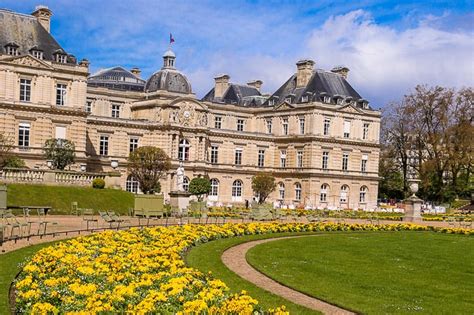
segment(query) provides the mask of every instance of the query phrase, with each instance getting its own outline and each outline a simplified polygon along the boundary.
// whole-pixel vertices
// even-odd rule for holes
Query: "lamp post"
[[[81,164],[80,166],[80,170],[83,172],[86,172],[87,166],[86,164]]]
[[[118,166],[119,165],[118,160],[111,160],[111,164],[110,164],[113,169],[115,170]]]
[[[53,161],[51,160],[47,160],[46,163],[48,168],[52,169],[53,167]]]

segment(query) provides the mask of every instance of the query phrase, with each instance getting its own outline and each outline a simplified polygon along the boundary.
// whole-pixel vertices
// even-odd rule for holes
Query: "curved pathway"
[[[259,287],[284,298],[294,303],[301,305],[310,309],[320,311],[326,314],[354,314],[354,313],[292,289],[281,284],[261,273],[252,267],[246,260],[246,254],[248,250],[259,244],[265,243],[278,240],[285,238],[310,237],[317,237],[318,235],[312,236],[296,236],[282,237],[267,239],[252,241],[237,245],[226,250],[222,255],[221,259],[226,266],[241,277]]]

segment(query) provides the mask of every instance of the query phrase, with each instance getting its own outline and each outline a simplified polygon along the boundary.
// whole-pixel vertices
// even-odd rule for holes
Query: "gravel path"
[[[269,239],[259,240],[244,243],[230,248],[223,253],[222,258],[223,263],[231,270],[243,278],[259,287],[284,298],[294,303],[301,305],[310,309],[320,311],[326,314],[355,314],[351,312],[320,300],[287,287],[275,281],[253,268],[246,260],[246,254],[248,250],[259,244],[265,243],[281,239],[283,237]],[[290,236],[285,238],[307,237],[309,236]],[[319,235],[314,235],[312,237],[316,237]]]

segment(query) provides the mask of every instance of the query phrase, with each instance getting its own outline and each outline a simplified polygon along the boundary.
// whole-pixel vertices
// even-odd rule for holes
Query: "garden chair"
[[[86,222],[86,229],[89,230],[89,226],[90,224],[95,222],[97,225],[98,228],[98,220],[94,215],[94,210],[92,209],[85,209],[82,211],[83,221],[84,222]]]
[[[38,235],[45,235],[47,231],[47,226],[50,225],[58,225],[58,223],[53,221],[47,221],[46,218],[46,210],[43,208],[39,208],[37,209],[38,219]],[[42,234],[40,234],[41,230],[43,231]],[[40,228],[43,227],[43,229]]]
[[[27,208],[23,208],[23,214],[24,222],[28,224],[29,224],[28,229],[28,235],[26,236],[30,236],[31,234],[31,225],[36,222],[31,220],[30,219],[30,209],[26,207]]]
[[[309,222],[326,222],[327,220],[323,218],[321,214],[317,211],[312,211],[306,216]]]
[[[120,222],[118,222],[110,217],[110,215],[105,211],[99,211],[99,216],[108,224],[110,228],[113,228],[113,225],[116,224],[117,224],[117,229],[120,228]]]
[[[454,227],[456,226],[456,218],[453,216],[449,216],[446,221],[447,221],[449,226]]]
[[[471,228],[472,226],[472,219],[468,217],[461,217],[459,221],[459,223],[460,227],[467,228]]]
[[[71,202],[71,206],[70,213],[72,215],[79,215],[80,213],[80,209],[78,207],[78,202]]]
[[[123,219],[118,216],[114,211],[107,211],[107,213],[112,220],[121,224],[124,223],[130,224],[131,223],[130,220],[126,219]]]
[[[20,222],[16,216],[10,211],[8,211],[2,216],[5,220],[6,224],[6,226],[10,228],[10,239],[13,239],[14,233],[14,231],[17,231],[16,238],[20,238],[23,236],[23,232],[24,228],[28,228],[31,229],[31,224],[25,223]]]

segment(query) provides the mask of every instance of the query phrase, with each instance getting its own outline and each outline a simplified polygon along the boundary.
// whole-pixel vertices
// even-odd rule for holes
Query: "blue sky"
[[[350,68],[349,81],[376,108],[399,99],[417,84],[443,85],[453,87],[474,86],[474,1],[281,1],[118,1],[82,1],[48,0],[36,1],[0,0],[0,7],[30,14],[38,4],[45,4],[53,11],[52,32],[63,47],[79,59],[86,58],[91,61],[91,72],[116,65],[141,68],[145,79],[161,67],[163,53],[167,48],[170,31],[177,41],[172,45],[177,57],[177,67],[187,75],[197,96],[202,97],[213,85],[213,78],[216,74],[227,73],[233,82],[244,83],[253,79],[264,80],[263,91],[274,92],[295,70],[296,60],[310,58],[316,61],[316,67],[329,70],[336,65],[344,65]]]

